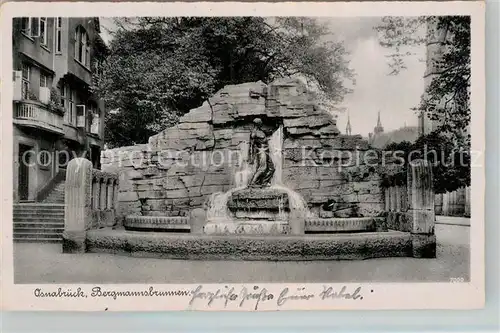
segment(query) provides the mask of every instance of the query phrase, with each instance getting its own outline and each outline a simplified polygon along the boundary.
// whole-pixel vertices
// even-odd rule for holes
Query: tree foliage
[[[330,104],[338,104],[349,90],[344,85],[344,79],[353,77],[346,58],[346,51],[342,43],[326,42],[324,37],[328,30],[313,19],[304,18],[218,17],[185,17],[163,18],[148,17],[134,20],[126,19],[116,19],[117,28],[110,45],[111,53],[104,67],[104,74],[95,89],[104,98],[108,108],[120,111],[109,113],[106,120],[107,143],[113,146],[146,142],[149,136],[176,123],[180,115],[201,104],[203,100],[225,85],[260,80],[267,83],[277,78],[300,75],[313,83]]]
[[[414,143],[404,141],[399,143],[391,143],[385,147],[385,151],[399,151],[398,157],[404,158],[404,171],[399,177],[395,177],[395,180],[400,183],[406,183],[406,175],[408,164],[417,159],[425,159],[432,165],[433,173],[433,185],[435,193],[451,192],[461,187],[470,186],[470,152],[464,149],[458,148],[452,138],[437,131],[434,131],[427,135],[419,137]]]
[[[435,43],[439,38],[434,32],[438,30],[441,34],[441,44],[440,53],[427,59],[427,66],[430,71],[425,74],[433,78],[428,86],[420,104],[416,108],[417,112],[424,111],[428,118],[432,120],[439,120],[440,127],[439,131],[450,135],[455,138],[457,145],[466,147],[470,145],[470,137],[466,134],[470,121],[470,95],[471,61],[470,16],[433,16],[431,17],[385,17],[382,24],[376,28],[380,34],[380,44],[392,50],[389,65],[391,69],[390,75],[396,75],[402,70],[406,69],[405,58],[413,54],[411,50],[417,46],[424,47],[430,42]]]

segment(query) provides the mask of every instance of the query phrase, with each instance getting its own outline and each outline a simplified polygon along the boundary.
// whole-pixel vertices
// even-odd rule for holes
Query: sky
[[[337,126],[341,132],[345,133],[348,113],[349,115],[353,134],[360,134],[367,137],[376,125],[378,112],[380,111],[381,122],[386,132],[406,126],[417,126],[417,118],[412,108],[417,105],[424,90],[423,76],[425,71],[425,63],[421,61],[425,56],[425,47],[420,47],[411,51],[416,54],[406,59],[407,69],[395,76],[389,76],[388,60],[385,56],[391,52],[378,44],[378,37],[374,27],[381,23],[381,18],[377,17],[337,17],[319,19],[328,25],[332,33],[329,37],[333,40],[343,40],[349,53],[350,67],[356,72],[356,84],[353,88],[353,92],[346,96],[341,106],[346,108],[347,112],[338,114]],[[103,29],[102,37],[107,43],[112,38],[108,31],[116,28],[110,18],[100,18]]]
[[[391,51],[379,45],[377,33],[373,28],[381,23],[381,18],[371,17],[357,18],[334,18],[328,20],[329,28],[335,34],[332,38],[344,41],[346,46],[350,53],[350,66],[356,73],[356,83],[351,94],[347,94],[342,105],[349,111],[338,115],[337,126],[341,132],[345,133],[348,112],[349,114],[353,134],[361,134],[366,137],[376,125],[378,112],[380,111],[381,122],[386,132],[406,126],[417,126],[417,118],[412,108],[418,105],[424,89],[423,77],[425,70],[425,63],[419,60],[425,58],[425,47],[416,48],[411,51],[416,54],[406,59],[407,69],[394,76],[389,76],[388,60],[385,56]]]

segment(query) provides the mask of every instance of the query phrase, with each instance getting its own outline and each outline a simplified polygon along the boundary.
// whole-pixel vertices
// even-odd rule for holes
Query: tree
[[[406,175],[408,163],[417,159],[425,159],[432,165],[433,173],[433,189],[437,193],[451,192],[461,187],[470,186],[470,154],[468,150],[458,148],[449,136],[443,134],[438,131],[433,131],[427,135],[419,137],[413,144],[405,141],[398,143],[392,143],[384,147],[386,151],[401,152],[397,155],[404,159],[404,166],[402,174],[393,177],[398,183],[406,184]]]
[[[470,123],[470,80],[471,76],[470,35],[470,16],[451,16],[425,17],[387,17],[383,18],[382,24],[376,28],[380,34],[380,44],[394,51],[389,55],[390,60],[391,75],[396,75],[402,70],[406,69],[405,58],[412,55],[411,48],[417,46],[425,46],[428,42],[435,41],[434,31],[441,31],[442,44],[440,56],[427,59],[429,68],[431,68],[432,79],[420,104],[416,108],[417,112],[423,111],[432,120],[439,120],[440,126],[439,131],[450,135],[455,138],[456,144],[465,147],[470,146],[470,137],[465,133]]]
[[[312,19],[304,18],[217,17],[185,17],[163,18],[148,17],[134,20],[126,19],[117,19],[118,30],[114,33],[110,46],[111,53],[106,62],[103,78],[95,88],[104,99],[109,108],[118,111],[109,113],[106,119],[106,137],[109,145],[116,146],[147,142],[150,136],[176,123],[181,115],[198,106],[211,95],[225,85],[262,80],[265,84],[279,77],[299,75],[307,79],[330,104],[338,104],[349,91],[344,85],[345,79],[352,78],[353,72],[348,68],[347,54],[342,43],[324,42],[323,36],[328,33],[327,29]]]

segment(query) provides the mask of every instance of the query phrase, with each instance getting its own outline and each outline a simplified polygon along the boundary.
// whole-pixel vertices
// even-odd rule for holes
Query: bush
[[[50,93],[50,100],[48,105],[50,110],[59,114],[64,115],[65,111],[65,110],[61,102],[61,96],[59,92],[56,88],[52,87]]]

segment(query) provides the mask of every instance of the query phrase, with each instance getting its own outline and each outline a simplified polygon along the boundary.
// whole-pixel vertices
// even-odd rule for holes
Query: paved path
[[[464,226],[470,226],[470,218],[461,217],[441,216],[436,216],[436,223],[439,224],[459,225]]]
[[[391,258],[347,261],[272,262],[266,261],[203,261],[136,258],[107,254],[61,254],[61,244],[14,244],[14,257],[15,283],[200,283],[250,283],[255,281],[276,282],[405,282],[449,281],[450,277],[469,279],[469,227],[437,224],[436,228],[437,242],[437,259]]]

